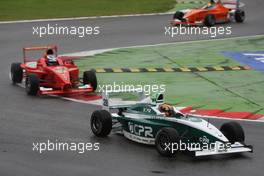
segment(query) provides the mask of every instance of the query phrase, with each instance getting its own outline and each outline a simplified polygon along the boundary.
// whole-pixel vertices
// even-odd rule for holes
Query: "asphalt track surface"
[[[237,156],[208,157],[199,159],[195,159],[185,155],[181,155],[172,159],[160,157],[153,147],[148,147],[131,142],[121,136],[113,135],[105,139],[95,138],[90,131],[89,122],[90,114],[99,107],[48,97],[28,97],[22,88],[11,85],[8,76],[10,62],[20,61],[22,55],[21,50],[22,46],[37,45],[58,44],[61,48],[60,53],[67,53],[87,50],[146,44],[152,44],[177,41],[206,39],[202,36],[189,36],[171,39],[164,36],[164,27],[171,16],[164,15],[160,16],[130,17],[52,22],[50,24],[67,25],[97,25],[101,26],[102,32],[100,36],[80,39],[76,37],[53,36],[41,38],[32,35],[32,26],[40,26],[48,23],[47,22],[12,24],[0,24],[0,54],[1,58],[0,69],[0,165],[0,176],[23,175],[27,176],[68,175],[111,175],[116,176],[122,175],[126,176],[139,175],[211,175],[263,175],[264,152],[263,154],[264,144],[263,140],[264,132],[262,123],[242,122],[247,135],[247,143],[254,145],[254,153]],[[246,5],[247,19],[245,24],[232,24],[233,32],[232,36],[241,36],[263,34],[264,1],[260,0],[244,0]],[[75,152],[48,152],[41,154],[32,151],[32,142],[48,141],[57,139],[63,142],[100,142],[100,151],[87,152],[79,155]],[[221,120],[214,121],[217,127],[224,122]]]

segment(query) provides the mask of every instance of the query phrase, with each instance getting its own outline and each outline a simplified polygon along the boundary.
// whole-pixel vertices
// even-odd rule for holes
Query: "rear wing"
[[[237,0],[236,3],[236,8],[238,9],[240,6],[240,0]]]
[[[240,0],[236,0],[234,1],[230,1],[222,2],[222,4],[226,7],[230,9],[239,9],[240,7]]]
[[[27,56],[27,52],[30,51],[47,51],[48,49],[52,49],[54,52],[54,54],[57,58],[58,54],[58,49],[56,45],[52,45],[48,46],[34,47],[24,47],[23,50],[23,59],[24,63],[27,62],[28,57]]]
[[[139,103],[146,99],[148,99],[147,98],[144,92],[139,90],[135,90],[133,91],[107,91],[102,93],[102,108],[106,110],[115,109],[122,109],[130,107],[135,104]],[[115,99],[111,99],[111,95],[117,93],[119,94],[124,93],[133,93],[137,94],[139,99],[136,101],[130,101],[122,100],[121,98]]]

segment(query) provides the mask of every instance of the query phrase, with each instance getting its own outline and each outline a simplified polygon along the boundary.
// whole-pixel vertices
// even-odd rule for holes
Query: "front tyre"
[[[173,16],[173,20],[177,19],[181,21],[183,20],[184,14],[184,13],[180,11],[176,11],[174,15]]]
[[[91,117],[90,121],[91,129],[94,134],[95,135],[99,137],[105,137],[109,135],[112,129],[112,119],[111,115],[108,111],[104,110],[96,110],[98,111],[94,111]]]
[[[209,14],[205,17],[204,21],[204,25],[208,27],[210,27],[214,26],[216,22],[215,17],[214,15],[210,14]]]
[[[245,12],[243,10],[239,9],[238,8],[235,12],[235,20],[237,23],[241,23],[244,22],[245,18]]]
[[[156,149],[160,155],[167,157],[170,157],[175,156],[178,151],[179,146],[180,138],[179,134],[176,129],[168,127],[165,127],[158,131],[158,132],[155,139],[155,143]],[[172,146],[177,146],[177,148],[175,151]]]
[[[23,70],[21,66],[21,63],[13,63],[11,64],[10,77],[13,84],[21,83],[23,78]]]
[[[220,130],[225,136],[229,141],[232,144],[236,142],[244,142],[245,140],[245,136],[244,131],[240,124],[239,124],[236,122],[226,122],[228,123],[224,123],[221,127]]]
[[[31,74],[27,76],[25,84],[26,88],[26,91],[28,95],[36,96],[38,94],[39,90],[39,77],[38,79],[37,75],[33,74]]]
[[[97,88],[97,78],[95,72],[96,71],[85,71],[83,74],[83,83],[84,85],[89,84],[90,84],[93,89],[94,92]]]

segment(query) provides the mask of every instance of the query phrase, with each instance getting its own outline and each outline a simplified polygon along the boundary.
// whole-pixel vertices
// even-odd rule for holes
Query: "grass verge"
[[[58,18],[74,17],[91,16],[114,15],[144,13],[165,12],[174,7],[175,1],[173,0],[142,0],[138,1],[132,0],[76,0],[72,1],[68,0],[25,0],[21,1],[14,0],[10,0],[6,1],[0,1],[0,21],[13,20],[26,20],[35,19]]]
[[[264,107],[264,93],[263,89],[264,83],[264,74],[254,70],[248,71],[202,72],[197,74],[191,73],[134,73],[98,74],[98,80],[100,84],[111,84],[114,82],[122,84],[131,84],[135,85],[140,84],[166,84],[166,100],[171,103],[180,106],[193,106],[203,108],[217,108],[226,109],[230,111],[246,111],[253,112],[258,111],[264,115],[264,110],[260,110]],[[233,60],[222,55],[221,52],[226,51],[259,51],[264,50],[264,37],[251,37],[242,39],[233,39],[213,41],[204,41],[189,43],[179,43],[163,46],[147,47],[143,48],[121,49],[101,54],[85,59],[76,62],[82,71],[94,68],[113,67],[111,68],[126,67],[134,68],[143,67],[171,67],[216,66],[233,66],[241,64]]]
[[[208,0],[177,0],[174,6],[174,8],[170,9],[169,12],[174,12],[178,10],[189,9],[191,9],[201,7],[207,3],[208,3]]]

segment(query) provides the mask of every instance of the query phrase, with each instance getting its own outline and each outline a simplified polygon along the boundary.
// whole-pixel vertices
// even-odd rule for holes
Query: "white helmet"
[[[57,62],[57,60],[55,56],[53,55],[47,55],[47,58],[48,62],[52,63],[53,62]]]

